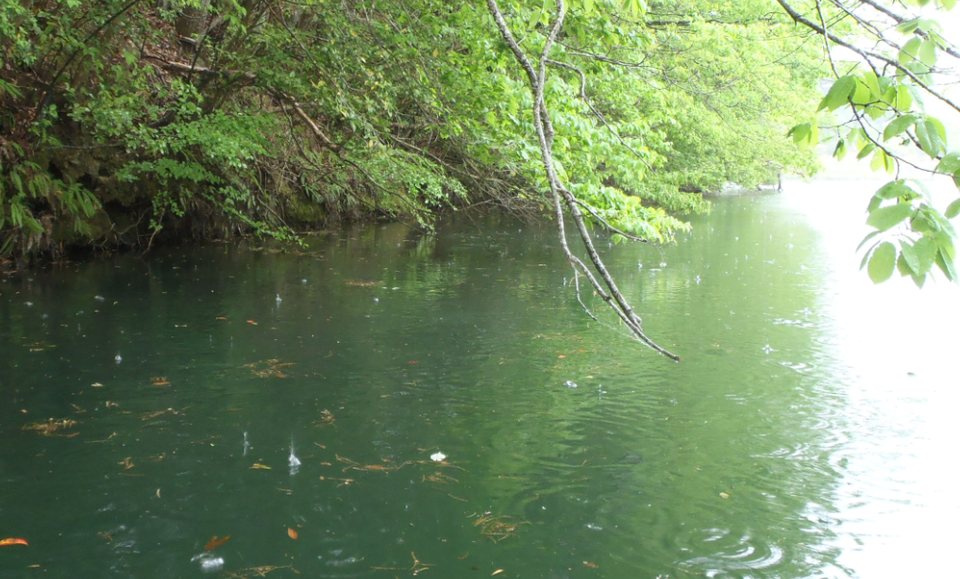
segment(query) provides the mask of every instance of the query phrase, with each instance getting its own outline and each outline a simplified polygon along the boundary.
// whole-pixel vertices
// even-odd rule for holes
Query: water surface
[[[3,577],[191,577],[207,572],[234,577],[345,577],[464,576],[543,577],[868,577],[943,573],[952,568],[949,539],[960,511],[949,473],[958,435],[955,357],[960,291],[942,282],[919,293],[903,282],[875,288],[856,271],[861,198],[837,183],[791,184],[786,194],[721,200],[676,247],[601,246],[652,337],[684,357],[679,365],[630,341],[600,301],[584,288],[583,303],[599,312],[601,324],[584,315],[549,225],[538,226],[500,217],[446,221],[433,236],[397,224],[355,228],[317,237],[301,249],[213,246],[101,260],[9,277],[0,284],[0,537],[23,537],[31,545],[0,548]]]

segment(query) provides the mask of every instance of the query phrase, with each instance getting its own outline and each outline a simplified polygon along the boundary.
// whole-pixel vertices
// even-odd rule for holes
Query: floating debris
[[[530,523],[525,521],[517,522],[512,522],[508,516],[500,516],[492,517],[488,511],[477,519],[472,525],[476,527],[481,527],[481,534],[497,543],[513,535],[519,526]]]
[[[290,366],[295,365],[294,363],[283,363],[276,359],[271,359],[241,366],[246,368],[250,368],[252,373],[257,376],[263,378],[286,378],[289,376],[280,369]]]
[[[120,364],[122,362],[122,358],[119,352],[115,356],[114,360],[116,364]]]
[[[447,457],[446,455],[439,451],[430,456],[431,460],[435,462],[440,462],[444,461]]]
[[[335,425],[336,420],[333,414],[329,410],[325,409],[320,412],[321,415],[320,420],[314,423],[315,427],[320,427],[324,426]]]
[[[414,552],[410,552],[413,559],[413,565],[409,568],[385,567],[372,566],[371,569],[378,570],[403,571],[411,571],[414,576],[416,576],[421,572],[429,569],[429,568],[434,566],[434,564],[426,564],[419,561]]]
[[[231,539],[231,534],[221,538],[215,535],[207,542],[204,548],[206,552],[212,551],[218,547],[224,544]]]
[[[338,462],[349,465],[342,471],[355,470],[367,472],[382,472],[386,474],[390,472],[398,470],[404,466],[412,463],[406,462],[398,464],[388,459],[382,459],[383,464],[376,464],[364,465],[349,459],[335,455]]]
[[[566,380],[563,384],[565,387],[573,389],[578,388],[578,385],[574,382],[570,380]]]
[[[79,435],[79,431],[69,434],[56,434],[58,431],[68,429],[78,425],[77,421],[65,418],[58,420],[50,418],[45,422],[40,422],[27,425],[21,428],[24,431],[34,431],[46,436],[57,436],[71,438]]]

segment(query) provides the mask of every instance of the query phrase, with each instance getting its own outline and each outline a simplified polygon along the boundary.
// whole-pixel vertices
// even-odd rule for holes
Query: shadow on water
[[[513,577],[780,577],[857,576],[840,562],[849,537],[838,529],[850,512],[849,465],[870,420],[851,421],[850,386],[858,384],[858,367],[838,354],[852,337],[838,312],[837,267],[824,261],[825,237],[781,196],[720,200],[711,216],[697,219],[690,239],[661,251],[629,245],[607,248],[616,272],[646,320],[646,330],[686,359],[678,365],[630,343],[596,297],[583,293],[588,307],[600,309],[601,324],[582,315],[551,229],[497,217],[442,224],[436,237],[416,234],[399,225],[347,229],[315,240],[301,251],[239,251],[226,245],[160,252],[144,260],[124,257],[6,279],[0,289],[0,534],[27,538],[30,547],[5,547],[0,555],[5,576],[33,576],[35,564],[49,576],[169,577],[217,571],[233,576],[393,577],[432,571],[442,577],[502,571]]]

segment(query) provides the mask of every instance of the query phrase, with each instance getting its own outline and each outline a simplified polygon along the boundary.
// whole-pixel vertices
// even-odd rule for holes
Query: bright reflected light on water
[[[919,291],[909,279],[898,278],[876,287],[858,269],[860,257],[853,251],[868,228],[852,229],[849,224],[863,221],[867,197],[883,182],[824,180],[809,184],[790,183],[783,200],[822,234],[825,263],[819,265],[831,271],[831,295],[823,299],[830,309],[835,359],[848,369],[845,415],[848,440],[830,458],[843,474],[836,491],[836,538],[842,550],[837,562],[861,577],[940,576],[950,568],[960,513],[960,494],[956,489],[955,449],[960,437],[960,393],[957,367],[960,323],[960,287],[940,279]]]

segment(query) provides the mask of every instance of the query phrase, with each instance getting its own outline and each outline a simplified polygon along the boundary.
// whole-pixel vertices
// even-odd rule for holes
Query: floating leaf
[[[23,545],[27,546],[28,542],[24,539],[20,538],[8,538],[0,540],[0,546],[19,545]]]
[[[207,551],[211,551],[221,546],[231,539],[231,534],[221,538],[215,535],[207,542],[204,548]]]
[[[495,576],[505,571],[502,569],[496,569],[491,575],[491,576]]]
[[[271,467],[261,463],[254,463],[250,468],[250,469],[257,470],[271,470]]]
[[[289,528],[288,529],[287,533],[290,538],[295,540],[299,537],[297,531],[292,528],[287,527]]]
[[[259,325],[253,320],[246,320],[247,323],[254,325]]]
[[[596,564],[588,561],[583,561],[584,566],[585,566],[592,569],[596,569],[600,566]]]
[[[720,497],[726,499],[730,498],[730,495],[724,492],[719,493],[719,495]]]

